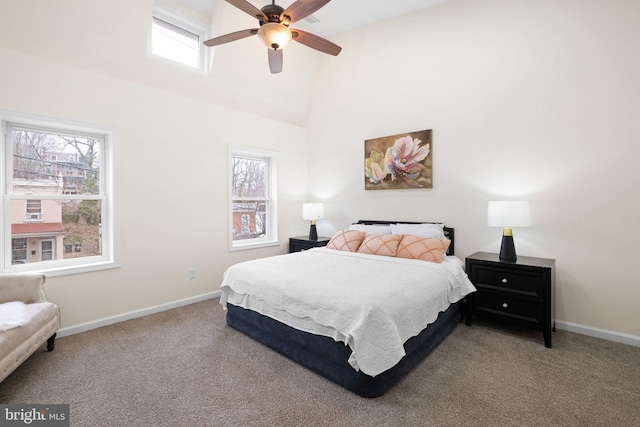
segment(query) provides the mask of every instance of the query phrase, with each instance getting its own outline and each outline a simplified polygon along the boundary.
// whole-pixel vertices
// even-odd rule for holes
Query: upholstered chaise
[[[46,299],[43,286],[46,278],[43,274],[31,273],[24,274],[10,274],[0,275],[0,304],[21,301],[26,304],[21,308],[26,324],[6,330],[0,330],[0,380],[1,382],[32,354],[36,351],[46,342],[48,351],[53,350],[56,333],[60,327],[59,307]]]

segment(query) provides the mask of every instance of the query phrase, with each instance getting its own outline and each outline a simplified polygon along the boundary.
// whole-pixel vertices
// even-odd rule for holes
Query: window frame
[[[195,21],[173,11],[162,5],[156,4],[153,10],[150,22],[147,52],[152,57],[191,70],[208,73],[210,65],[209,56],[209,49],[202,43],[208,39],[208,29],[203,25]],[[198,67],[194,67],[169,57],[160,55],[153,51],[153,33],[154,19],[157,19],[186,33],[192,34],[198,37]]]
[[[0,259],[0,274],[26,272],[42,272],[51,277],[82,273],[120,267],[120,225],[118,183],[118,173],[116,160],[118,139],[116,129],[11,111],[0,110],[0,191],[2,195],[0,202],[0,243],[3,255]],[[67,194],[51,195],[30,195],[12,194],[13,176],[13,142],[8,130],[13,128],[26,129],[36,131],[96,138],[101,139],[100,164],[101,183],[98,195],[71,195]],[[11,200],[28,200],[36,197],[41,200],[101,200],[101,255],[67,259],[20,264],[12,264]]]
[[[267,247],[279,245],[278,221],[277,186],[278,153],[274,151],[235,145],[229,145],[228,150],[228,213],[229,217],[228,228],[228,244],[229,251],[234,251]],[[249,239],[233,240],[234,215],[233,208],[234,200],[238,200],[233,195],[233,161],[234,157],[239,157],[267,161],[267,189],[265,198],[268,202],[265,214],[267,218],[266,228],[267,232],[264,237]]]

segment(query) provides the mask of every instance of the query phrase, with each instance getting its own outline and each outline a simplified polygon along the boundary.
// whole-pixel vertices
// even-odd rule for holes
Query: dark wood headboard
[[[402,224],[436,224],[436,222],[420,222],[398,221],[391,221],[369,220],[359,220],[356,224],[375,225]],[[454,232],[454,228],[444,226],[443,230],[445,235],[451,242],[449,247],[447,251],[447,255],[455,255],[454,238],[455,234]]]

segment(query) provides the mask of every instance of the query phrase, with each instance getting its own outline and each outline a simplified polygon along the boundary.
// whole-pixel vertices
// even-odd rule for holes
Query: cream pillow
[[[444,224],[403,224],[399,223],[397,224],[391,224],[391,229],[393,234],[409,234],[417,236],[424,237],[442,239],[446,239],[446,236],[444,234]]]
[[[365,232],[356,230],[338,230],[333,236],[325,247],[332,249],[352,252],[356,252],[362,243],[365,236]]]
[[[396,235],[383,235],[367,236],[362,243],[357,252],[361,253],[376,255],[388,256],[392,257],[396,256],[398,248],[402,235],[394,234]]]
[[[348,230],[353,230],[364,231],[367,236],[372,235],[387,235],[392,234],[390,224],[351,224]]]
[[[451,241],[447,239],[439,239],[427,238],[408,234],[403,236],[399,244],[396,256],[400,258],[416,259],[426,261],[437,263],[440,263],[445,256]]]

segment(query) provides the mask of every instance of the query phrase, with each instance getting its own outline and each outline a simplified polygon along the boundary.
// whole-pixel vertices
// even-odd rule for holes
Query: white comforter
[[[258,312],[302,331],[331,337],[348,345],[352,351],[349,362],[354,368],[374,377],[394,366],[405,354],[403,343],[435,321],[439,313],[475,290],[463,270],[461,261],[455,257],[447,257],[439,264],[424,261],[346,252],[323,248],[317,248],[306,251],[243,262],[230,267],[224,274],[220,303],[224,306],[229,303]]]

